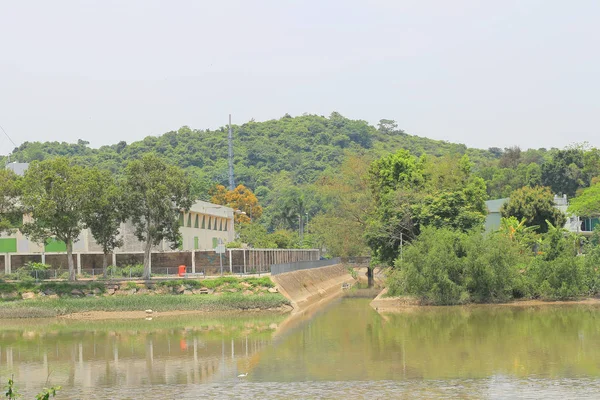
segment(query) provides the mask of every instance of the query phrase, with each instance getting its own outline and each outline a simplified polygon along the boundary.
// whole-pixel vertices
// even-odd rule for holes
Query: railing
[[[276,275],[288,272],[293,272],[293,271],[310,269],[339,264],[341,263],[341,258],[332,258],[334,259],[311,261],[304,261],[291,263],[279,264],[275,264],[271,265],[271,275]]]

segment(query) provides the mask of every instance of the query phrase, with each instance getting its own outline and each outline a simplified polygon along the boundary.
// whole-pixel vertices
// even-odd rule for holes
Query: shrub
[[[144,268],[142,264],[137,264],[135,265],[129,265],[119,269],[118,273],[123,277],[142,277],[143,275]]]
[[[396,259],[395,270],[388,276],[388,292],[391,296],[405,294],[419,297],[424,303],[437,304],[461,304],[472,301],[477,302],[492,302],[505,301],[528,293],[526,282],[521,277],[519,272],[527,258],[521,251],[521,247],[509,238],[498,234],[485,235],[477,231],[466,233],[445,229],[425,228],[421,234],[405,251],[402,258]]]

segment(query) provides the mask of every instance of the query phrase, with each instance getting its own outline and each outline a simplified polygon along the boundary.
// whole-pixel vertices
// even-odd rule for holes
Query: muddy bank
[[[472,304],[452,306],[437,306],[421,305],[418,299],[408,296],[386,297],[387,292],[387,288],[382,290],[380,294],[370,303],[371,307],[380,313],[397,313],[412,312],[421,309],[429,308],[452,307],[466,307],[470,308],[485,307],[539,307],[554,306],[579,305],[600,306],[600,298],[587,298],[565,301],[522,300],[517,300],[505,303]]]
[[[246,315],[249,313],[271,313],[284,314],[292,311],[292,306],[284,305],[280,307],[265,309],[233,310],[208,311],[204,310],[187,310],[154,312],[138,311],[94,311],[74,313],[58,316],[57,319],[76,320],[89,320],[93,321],[100,320],[113,320],[154,318],[160,318],[189,315],[205,315],[213,317],[225,316]]]

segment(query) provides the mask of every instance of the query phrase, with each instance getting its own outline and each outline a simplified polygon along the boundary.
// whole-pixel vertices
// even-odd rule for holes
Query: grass
[[[244,295],[237,293],[226,293],[219,296],[195,295],[188,296],[180,295],[162,295],[158,296],[148,295],[75,298],[68,298],[50,299],[44,298],[0,303],[0,318],[28,318],[51,317],[79,312],[98,311],[137,311],[149,309],[159,312],[184,310],[217,311],[259,309],[263,310],[277,308],[283,305],[289,305],[289,301],[279,293],[268,293],[260,295]]]
[[[50,290],[59,295],[68,294],[74,289],[90,289],[88,290],[98,289],[103,293],[105,290],[105,284],[100,282],[83,282],[79,283],[65,282],[46,282],[38,283],[34,281],[25,280],[27,281],[9,282],[0,282],[0,293],[7,293],[16,292],[20,294],[27,292],[32,292],[37,293]]]

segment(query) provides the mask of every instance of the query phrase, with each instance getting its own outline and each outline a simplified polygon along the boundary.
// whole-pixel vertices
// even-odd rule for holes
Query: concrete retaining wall
[[[344,283],[353,284],[355,281],[348,271],[347,267],[341,264],[291,272],[289,272],[270,277],[277,285],[279,291],[290,300],[294,308],[294,312],[302,311],[314,304],[326,299],[334,297],[342,293],[342,286]]]

